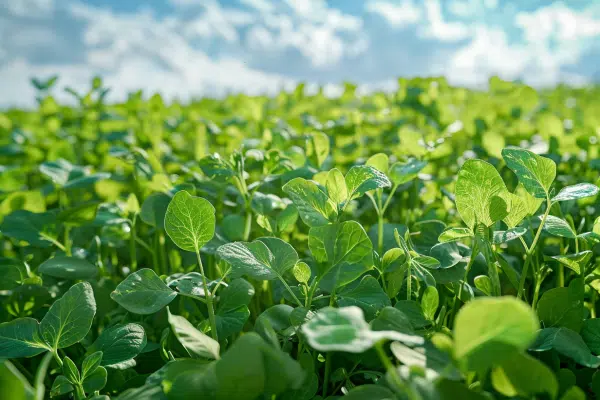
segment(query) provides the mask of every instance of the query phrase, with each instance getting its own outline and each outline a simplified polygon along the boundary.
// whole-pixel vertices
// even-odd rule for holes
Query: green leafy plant
[[[600,276],[598,261],[600,237],[597,131],[598,88],[539,90],[491,78],[487,92],[450,87],[444,79],[400,79],[397,92],[359,95],[355,86],[347,83],[341,96],[329,99],[322,91],[310,94],[303,85],[271,97],[238,95],[180,103],[133,93],[122,103],[106,102],[107,88],[98,76],[82,94],[66,87],[77,105],[61,105],[54,96],[60,79],[33,79],[39,102],[36,110],[2,110],[0,119],[0,398],[14,399],[278,399],[579,399],[600,397],[600,324],[596,318]]]

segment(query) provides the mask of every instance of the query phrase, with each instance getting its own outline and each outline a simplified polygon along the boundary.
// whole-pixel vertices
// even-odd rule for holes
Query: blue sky
[[[143,88],[149,93],[158,91],[171,98],[223,94],[233,92],[270,93],[303,81],[311,86],[324,85],[334,94],[338,84],[346,80],[358,83],[362,90],[394,88],[397,76],[445,75],[453,84],[475,87],[484,86],[491,75],[498,75],[506,79],[520,79],[538,88],[563,82],[578,85],[600,80],[600,1],[472,0],[152,0],[0,0],[0,106],[31,104],[35,96],[28,79],[33,76],[46,77],[56,73],[60,75],[59,87],[86,88],[93,74],[101,74],[112,88],[112,99],[124,98],[129,91]]]

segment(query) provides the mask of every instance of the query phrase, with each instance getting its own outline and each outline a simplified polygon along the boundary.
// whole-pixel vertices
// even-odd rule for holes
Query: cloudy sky
[[[158,91],[169,97],[187,98],[204,94],[217,95],[232,92],[261,93],[274,91],[301,81],[313,84],[335,84],[347,80],[361,84],[364,90],[393,87],[397,76],[445,75],[454,85],[483,86],[490,75],[499,75],[506,79],[521,79],[534,86],[547,86],[562,82],[578,85],[600,80],[600,0],[549,1],[537,0],[144,0],[0,0],[0,106],[31,104],[35,95],[28,79],[33,76],[44,78],[56,73],[60,75],[59,87],[86,88],[93,74],[101,74],[112,88],[113,99],[124,98],[129,91],[142,88],[149,92]]]

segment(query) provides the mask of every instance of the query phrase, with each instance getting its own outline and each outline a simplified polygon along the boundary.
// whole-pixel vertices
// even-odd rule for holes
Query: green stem
[[[131,220],[130,229],[131,229],[130,234],[130,247],[131,267],[131,271],[134,272],[137,270],[137,265],[136,242],[136,238],[135,219],[135,215],[132,221]]]
[[[291,289],[290,287],[283,277],[279,276],[278,276],[280,280],[293,298],[296,303],[297,303],[299,307],[302,307],[303,305]]]
[[[538,302],[539,294],[541,286],[542,281],[538,275],[536,275],[536,284],[533,297],[532,303],[532,307],[535,311],[536,310],[537,302]]]
[[[48,241],[52,243],[60,249],[66,253],[66,249],[64,245],[62,244],[57,240],[47,235],[42,232],[40,232],[40,235],[43,239]]]
[[[383,254],[383,246],[384,222],[383,215],[381,212],[378,216],[378,251],[380,258]]]
[[[564,287],[565,285],[565,277],[564,266],[561,264],[559,264],[558,273],[558,287]]]
[[[54,353],[48,351],[42,359],[37,369],[35,379],[35,390],[36,400],[44,400],[45,394],[45,390],[44,381],[47,375],[47,371],[54,354]]]
[[[71,227],[69,224],[65,224],[64,229],[64,250],[67,256],[71,256],[72,255],[71,246],[71,242],[69,236]]]
[[[211,294],[214,298],[215,293],[216,295],[217,290],[224,281],[225,277],[228,275],[231,270],[231,267],[230,267],[221,275],[221,279],[217,283]]]
[[[55,349],[54,348],[51,352],[52,355],[60,367],[62,368],[63,363],[62,360],[58,354],[58,351]]]
[[[331,360],[332,354],[333,353],[329,352],[326,354],[325,367],[324,376],[324,380],[322,390],[322,397],[326,399],[327,389],[329,385],[329,381],[331,366]]]
[[[590,310],[591,318],[596,318],[596,310],[597,292],[594,290],[592,290],[591,298],[590,303]]]
[[[388,197],[381,210],[382,215],[384,214],[392,199],[398,187],[398,185],[394,185]]]
[[[245,222],[244,231],[244,241],[248,241],[250,236],[251,231],[252,219],[252,213],[250,207],[247,207],[246,210]]]
[[[86,396],[81,384],[75,384],[76,398],[76,399],[80,400],[85,399]]]
[[[158,240],[158,246],[161,266],[164,275],[169,273],[168,269],[167,258],[165,248],[165,241],[166,243],[164,231],[160,230],[162,231],[159,231]]]
[[[400,391],[405,393],[410,400],[416,400],[421,398],[412,388],[404,383],[398,373],[397,369],[389,359],[384,350],[383,345],[383,341],[375,343],[375,349],[381,361],[386,369],[388,373],[391,378],[392,382]]]
[[[535,236],[531,245],[526,253],[526,258],[520,280],[517,294],[517,298],[521,299],[524,293],[524,289],[525,281],[527,277],[528,270],[530,262],[537,243],[540,237],[543,227],[548,216],[552,205],[549,196],[547,196],[547,206]]]
[[[407,300],[411,300],[412,294],[412,286],[411,267],[411,263],[410,260],[408,265],[407,272]]]
[[[199,249],[196,249],[196,253],[199,267],[202,278],[203,283],[206,302],[209,316],[209,320],[211,328],[211,335],[214,339],[218,341],[218,337],[216,323],[215,313],[214,311],[212,297],[208,288],[206,277],[204,273],[204,270],[201,258]]]
[[[191,294],[183,292],[177,292],[177,294],[182,296],[191,298],[199,301],[205,304],[207,304],[207,302],[205,298]]]

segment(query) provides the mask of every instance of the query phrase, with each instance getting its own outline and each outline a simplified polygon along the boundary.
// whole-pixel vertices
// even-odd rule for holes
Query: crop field
[[[137,92],[121,103],[107,102],[108,88],[96,77],[85,94],[68,90],[73,101],[65,102],[60,82],[35,80],[38,107],[0,111],[0,399],[148,399],[289,400],[338,399],[355,400],[552,399],[573,400],[600,397],[600,319],[596,319],[600,286],[600,203],[598,198],[600,161],[600,88],[539,90],[493,78],[485,92],[451,87],[444,79],[400,79],[397,91],[362,94],[349,83],[338,98],[306,91],[304,86],[272,96],[231,95],[221,99],[204,98],[183,103]]]

